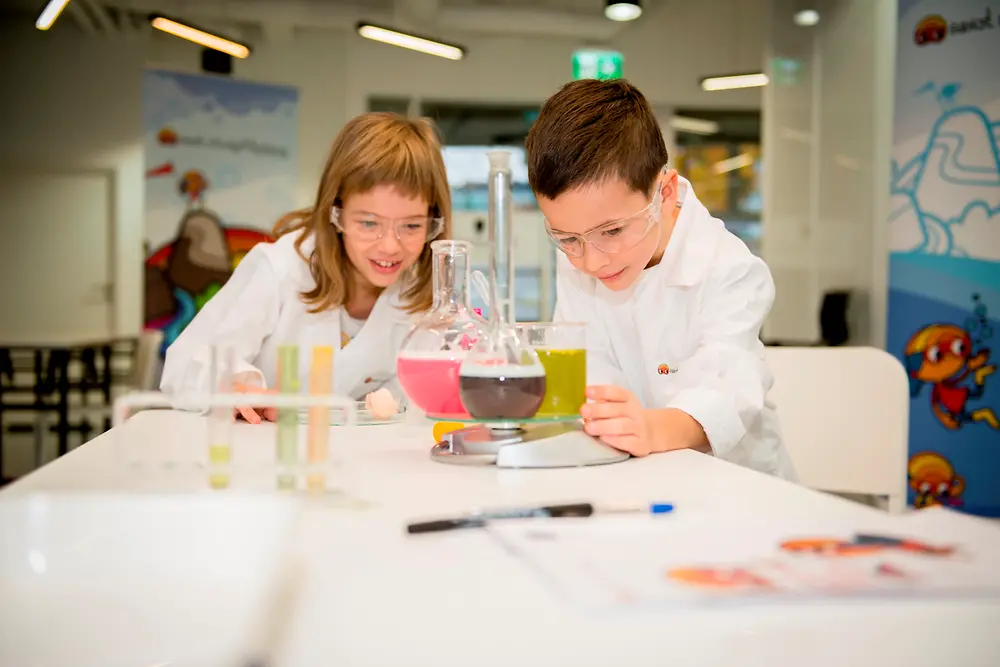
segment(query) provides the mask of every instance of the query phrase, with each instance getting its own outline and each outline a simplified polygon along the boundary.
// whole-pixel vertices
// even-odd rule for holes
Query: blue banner
[[[911,393],[909,479],[911,504],[919,508],[939,504],[982,515],[1000,516],[1000,375],[996,373],[1000,339],[1000,73],[1000,26],[997,22],[998,1],[966,0],[899,0],[899,13],[889,243],[890,255],[887,347],[903,361],[909,375]]]

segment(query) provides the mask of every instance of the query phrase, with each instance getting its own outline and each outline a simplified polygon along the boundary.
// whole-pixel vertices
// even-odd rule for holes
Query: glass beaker
[[[463,404],[474,419],[515,422],[533,417],[541,406],[546,390],[546,373],[535,351],[523,343],[513,327],[504,324],[480,339],[461,365],[460,374],[460,396]]]
[[[430,417],[466,419],[470,416],[461,402],[459,387],[459,369],[469,350],[485,335],[487,323],[471,309],[469,289],[471,268],[470,261],[471,243],[449,239],[432,242],[434,299],[432,308],[415,323],[402,342],[397,360],[397,374],[401,387],[409,400]]]
[[[536,416],[563,416],[578,415],[586,399],[586,324],[576,322],[537,322],[518,324],[516,328],[522,340],[535,351],[546,373],[546,387],[544,397]]]

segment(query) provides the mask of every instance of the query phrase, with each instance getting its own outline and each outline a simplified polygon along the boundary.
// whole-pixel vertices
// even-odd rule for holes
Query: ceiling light
[[[766,74],[762,73],[747,73],[703,78],[701,81],[701,88],[705,91],[716,91],[747,88],[764,86],[768,84],[769,80]]]
[[[642,13],[642,9],[639,0],[608,0],[603,14],[610,20],[623,22],[634,20],[640,17]]]
[[[719,132],[719,123],[715,121],[681,116],[672,116],[668,123],[670,127],[676,131],[702,135],[713,135]]]
[[[250,53],[250,49],[245,45],[207,32],[173,19],[158,15],[150,16],[152,27],[162,31],[198,44],[230,55],[237,58],[246,58]]]
[[[358,34],[364,38],[452,60],[461,60],[465,54],[465,49],[459,46],[430,39],[367,23],[360,23],[357,27]]]
[[[820,16],[819,12],[813,9],[807,9],[795,13],[794,17],[794,21],[797,25],[805,27],[817,25],[821,17]]]
[[[49,0],[36,21],[35,25],[38,30],[48,30],[62,12],[70,0]]]

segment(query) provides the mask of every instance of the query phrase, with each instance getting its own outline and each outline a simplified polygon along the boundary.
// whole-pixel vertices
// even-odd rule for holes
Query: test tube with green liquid
[[[207,425],[209,486],[214,489],[226,489],[230,482],[230,469],[232,462],[232,425],[234,421],[234,412],[231,407],[219,406],[210,406]],[[213,393],[227,394],[233,392],[233,374],[235,367],[235,351],[231,346],[219,345],[212,347],[210,362],[210,379]]]
[[[278,470],[277,484],[279,489],[294,489],[296,485],[296,470],[298,463],[298,409],[293,407],[279,407],[277,413],[277,438],[276,455]],[[280,345],[277,350],[278,371],[277,376],[278,384],[277,391],[283,395],[292,395],[300,393],[299,374],[299,349],[297,345]]]

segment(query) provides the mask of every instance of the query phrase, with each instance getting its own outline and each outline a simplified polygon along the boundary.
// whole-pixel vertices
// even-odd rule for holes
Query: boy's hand
[[[636,456],[646,456],[654,451],[651,429],[647,413],[635,395],[623,388],[611,385],[596,385],[587,388],[587,397],[594,402],[582,405],[580,413],[584,420],[584,429],[586,433],[599,438],[608,445]]]

